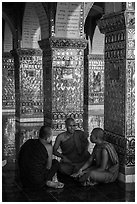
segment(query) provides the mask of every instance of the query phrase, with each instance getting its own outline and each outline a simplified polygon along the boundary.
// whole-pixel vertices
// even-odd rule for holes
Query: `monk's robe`
[[[24,186],[31,187],[42,187],[46,182],[46,169],[48,157],[48,153],[46,149],[42,143],[37,139],[29,139],[23,144],[20,150],[18,160],[20,175],[21,180]]]
[[[91,165],[91,168],[89,168],[89,171],[93,171],[92,170],[96,171],[96,169],[100,167],[102,158],[101,157],[102,153],[101,153],[103,149],[106,149],[108,153],[108,162],[106,168],[102,173],[101,171],[101,181],[105,183],[113,182],[117,179],[119,171],[119,161],[117,153],[112,144],[108,142],[104,141],[103,143],[99,145],[95,145],[95,146],[93,150],[93,154],[95,159],[94,164],[94,166]],[[83,175],[80,179],[83,183],[84,179],[86,182],[86,180],[90,182],[98,180],[96,177],[96,175],[94,176],[88,172],[87,174]]]
[[[62,141],[60,145],[62,152],[62,154],[68,158],[72,163],[66,163],[66,167],[67,165],[69,169],[70,168],[72,167],[72,171],[70,171],[70,174],[72,174],[78,170],[88,159],[90,155],[88,151],[88,141],[84,134],[84,132],[80,130],[75,130],[75,132],[72,137],[63,142]],[[61,161],[61,165],[62,163],[64,166],[64,162]]]

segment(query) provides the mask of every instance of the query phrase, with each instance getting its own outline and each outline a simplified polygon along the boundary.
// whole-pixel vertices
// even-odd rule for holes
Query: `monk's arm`
[[[53,153],[54,155],[63,159],[63,157],[62,152],[61,154],[58,150],[60,145],[61,139],[61,135],[58,135],[55,141],[53,148]]]
[[[95,170],[99,171],[105,171],[107,166],[109,157],[108,153],[106,149],[103,149],[102,152],[102,157],[100,167]]]
[[[71,163],[71,162],[68,158],[58,151],[58,149],[60,145],[62,139],[62,135],[58,135],[55,141],[55,143],[53,147],[53,154],[56,156],[61,158],[64,162]]]
[[[85,164],[81,167],[77,173],[72,174],[72,177],[78,177],[83,175],[84,173],[85,171],[86,173],[86,169],[91,165],[93,160],[94,160],[94,154],[92,154]]]
[[[87,169],[92,163],[94,159],[94,154],[92,154],[85,164],[80,168],[80,171],[83,171]]]
[[[47,168],[48,169],[50,169],[52,165],[52,159],[53,147],[50,145],[48,145],[46,149],[47,149],[48,155]]]

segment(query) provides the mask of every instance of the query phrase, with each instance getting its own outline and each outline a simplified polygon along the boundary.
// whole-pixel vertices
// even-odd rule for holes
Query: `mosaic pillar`
[[[16,123],[15,142],[16,155],[17,155],[20,147],[26,140],[30,138],[34,138],[38,136],[38,134],[35,134],[43,123],[43,80],[42,59],[42,54],[41,50],[31,49],[19,49],[11,51],[11,52],[14,58],[15,78],[15,98],[16,104],[15,119]]]
[[[83,97],[84,95],[83,106],[84,104],[83,111],[83,124],[84,130],[87,134],[88,136],[89,134],[89,126],[88,122],[89,114],[88,110],[89,100],[88,101],[89,93],[89,68],[88,53],[88,45],[87,47],[84,51],[84,79],[83,83],[84,81],[83,88],[84,86],[84,90]]]
[[[135,93],[135,58],[134,54],[135,44],[135,20],[133,4],[131,3],[126,3],[127,7],[125,12],[117,13],[103,16],[103,17],[98,24],[101,32],[105,34],[105,69],[104,73],[105,77],[104,88],[105,86],[104,97],[104,127],[106,135],[107,140],[113,143],[119,155],[120,167],[119,180],[130,184],[135,182],[135,123],[134,119],[135,113]]]
[[[15,112],[15,80],[14,63],[14,59],[11,53],[7,52],[2,54],[2,109],[3,113],[14,114]]]
[[[65,118],[69,116],[73,117],[76,121],[78,128],[83,129],[83,93],[84,61],[84,50],[87,44],[86,40],[75,40],[55,38],[53,37],[48,40],[44,40],[39,42],[40,46],[43,51],[43,65],[44,81],[43,79],[44,85],[44,123],[53,123],[54,133],[55,135],[62,131],[64,131],[65,127],[65,122],[64,124]]]
[[[42,65],[42,54],[40,50],[30,49],[17,49],[19,50],[12,51],[12,53],[14,57],[15,64],[15,68],[16,72],[15,73],[15,86],[16,94],[15,92],[16,100],[16,107],[17,105],[16,112],[16,120],[19,120],[20,122],[30,122],[30,118],[32,123],[32,121],[38,121],[36,122],[43,120],[43,89],[42,78],[43,74]],[[27,120],[28,117],[28,121]]]
[[[15,78],[14,63],[14,59],[10,52],[6,52],[2,53],[2,157],[3,159],[7,159],[9,161],[14,161],[15,157],[14,158],[15,154]]]
[[[48,124],[51,125],[52,123],[52,50],[49,39],[45,40],[43,40],[39,41],[39,45],[43,52],[43,84],[43,92],[44,102],[43,106],[44,116],[44,124]]]

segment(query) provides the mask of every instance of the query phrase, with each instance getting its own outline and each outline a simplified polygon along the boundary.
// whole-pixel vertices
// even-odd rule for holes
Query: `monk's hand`
[[[76,173],[72,174],[71,176],[75,178],[80,177],[82,175],[83,175],[82,169],[81,169]]]

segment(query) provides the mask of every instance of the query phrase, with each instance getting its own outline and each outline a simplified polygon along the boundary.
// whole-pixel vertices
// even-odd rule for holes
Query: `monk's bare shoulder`
[[[64,132],[60,133],[57,137],[57,140],[62,141],[63,141],[66,134],[66,132]]]

